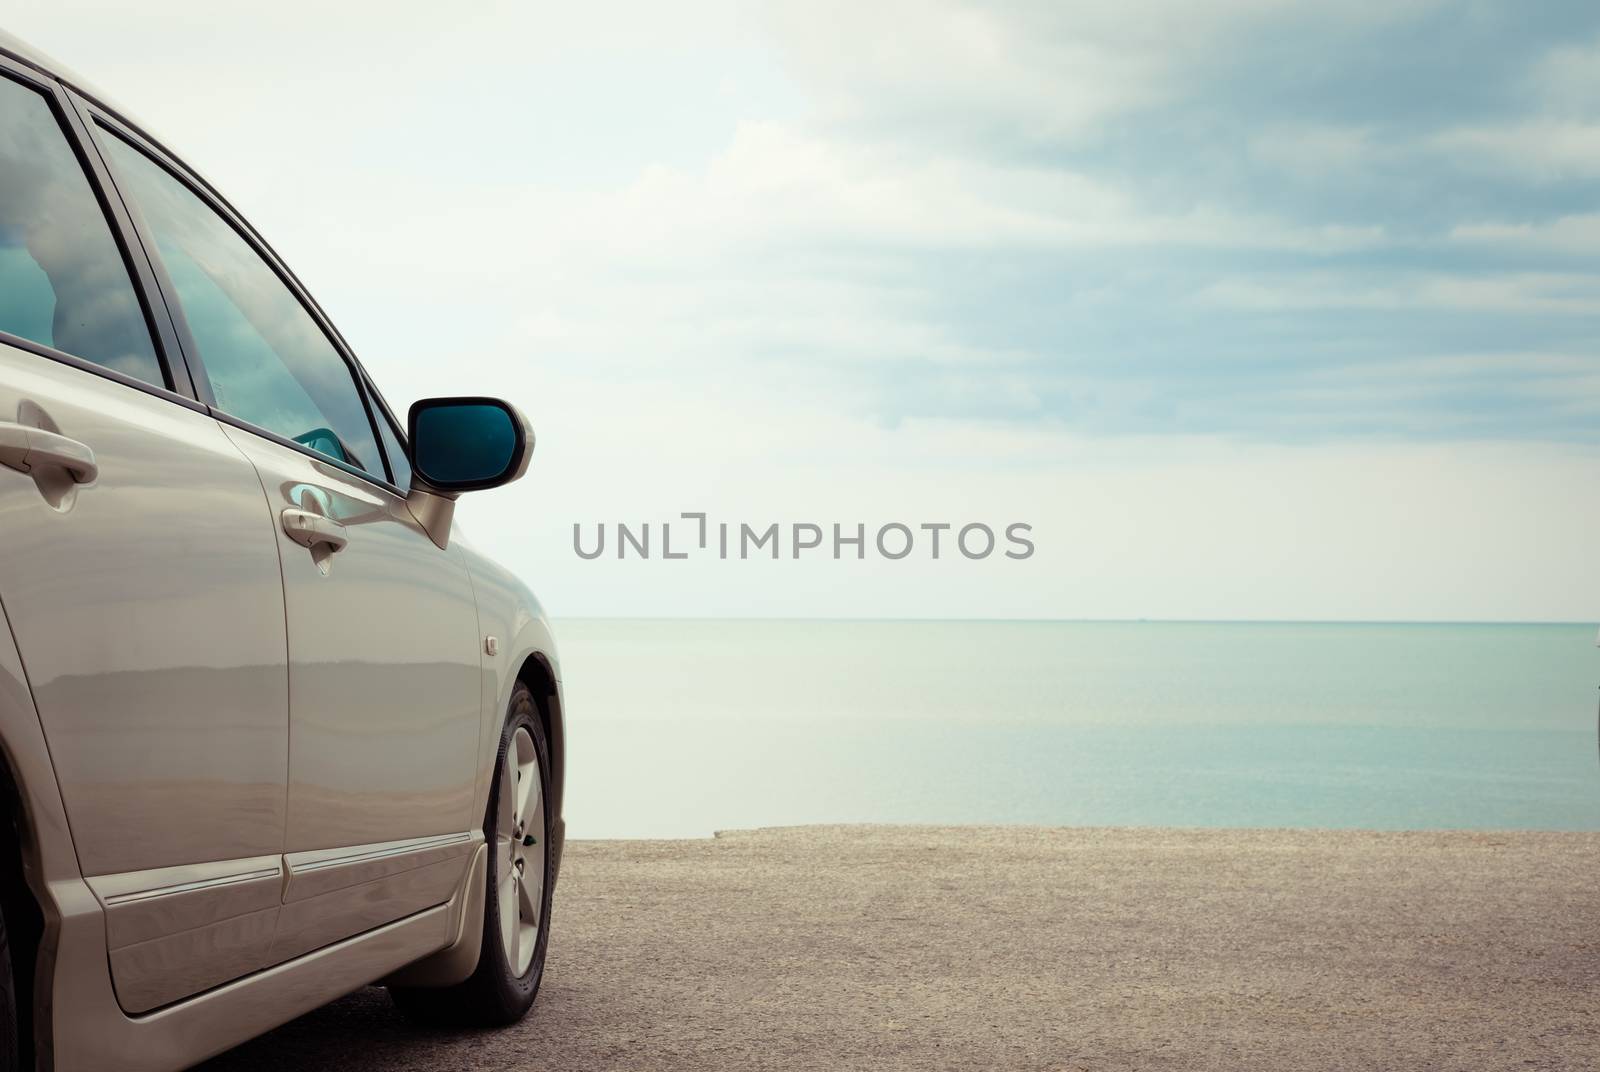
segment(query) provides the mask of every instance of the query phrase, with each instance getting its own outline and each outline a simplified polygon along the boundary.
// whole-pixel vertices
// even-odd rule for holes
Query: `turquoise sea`
[[[557,623],[569,724],[568,822],[574,837],[682,837],[760,825],[848,822],[1296,827],[1600,829],[1600,764],[1595,733],[1600,657],[1591,625],[901,621],[566,620]]]

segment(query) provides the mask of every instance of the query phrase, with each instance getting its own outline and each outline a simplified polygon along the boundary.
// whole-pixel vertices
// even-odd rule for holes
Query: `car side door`
[[[0,592],[46,739],[82,874],[104,910],[110,975],[123,1009],[142,1013],[268,965],[280,907],[288,742],[288,675],[279,558],[256,472],[193,392],[146,260],[130,240],[128,221],[69,96],[56,84],[0,56]]]
[[[101,141],[113,172],[163,270],[200,393],[259,473],[276,529],[288,630],[290,727],[284,901],[272,955],[283,960],[449,899],[459,885],[480,834],[481,817],[473,814],[482,716],[483,667],[476,605],[461,548],[437,546],[407,506],[404,461],[391,417],[365,385],[358,367],[309,297],[253,231],[199,180],[138,135],[102,117]]]

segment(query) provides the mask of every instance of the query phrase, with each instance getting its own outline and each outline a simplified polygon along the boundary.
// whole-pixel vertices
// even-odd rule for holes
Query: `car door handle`
[[[299,508],[288,508],[283,511],[281,517],[284,530],[291,540],[308,548],[325,546],[333,553],[342,550],[348,543],[345,525],[331,518]]]
[[[66,469],[77,484],[91,483],[98,478],[98,466],[93,452],[87,445],[57,433],[12,422],[0,421],[0,463],[24,473],[40,466],[52,466]]]

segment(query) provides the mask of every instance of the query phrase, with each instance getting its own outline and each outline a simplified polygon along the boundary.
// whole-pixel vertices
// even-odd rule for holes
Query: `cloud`
[[[1346,36],[1412,20],[1441,6],[1434,0],[1321,4],[1280,0],[1229,0],[1201,5],[1175,0],[1146,0],[1135,7],[1107,0],[1063,4],[1029,0],[984,4],[947,0],[859,4],[832,1],[767,5],[765,18],[786,62],[810,93],[824,122],[903,138],[1024,147],[1074,142],[1146,109],[1183,103],[1198,75],[1243,38],[1262,32],[1313,37]]]
[[[1366,310],[1442,309],[1511,314],[1565,314],[1581,316],[1600,316],[1600,277],[1575,273],[1509,273],[1481,277],[1442,273],[1406,273],[1357,282],[1342,274],[1312,273],[1287,276],[1223,279],[1200,290],[1194,299],[1200,304],[1259,310],[1327,309]]]
[[[1529,87],[1539,104],[1549,111],[1562,115],[1593,118],[1600,115],[1600,39],[1556,46],[1533,66],[1529,75]]]
[[[1600,253],[1600,213],[1586,213],[1559,217],[1552,220],[1530,223],[1485,222],[1458,224],[1450,230],[1450,237],[1458,242],[1490,246],[1517,247],[1580,254]]]
[[[1330,175],[1345,176],[1369,164],[1377,149],[1374,132],[1368,127],[1314,123],[1298,124],[1278,123],[1251,137],[1250,148],[1252,156],[1263,164],[1305,178],[1324,180]]]
[[[1480,126],[1462,126],[1441,131],[1432,140],[1433,147],[1457,159],[1463,167],[1506,173],[1540,182],[1600,179],[1600,124],[1538,117],[1514,123]]]
[[[1065,168],[992,163],[983,159],[833,139],[799,126],[749,121],[738,125],[726,150],[699,171],[654,167],[610,197],[542,195],[531,205],[532,230],[561,245],[586,244],[624,255],[669,250],[672,257],[711,244],[738,250],[835,244],[874,250],[992,249],[1022,253],[1039,250],[1131,246],[1183,246],[1335,252],[1369,247],[1382,241],[1381,227],[1297,222],[1199,202],[1175,211],[1145,204],[1114,182]]]

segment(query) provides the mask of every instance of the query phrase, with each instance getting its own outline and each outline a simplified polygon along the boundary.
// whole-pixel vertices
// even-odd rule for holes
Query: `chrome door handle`
[[[288,508],[283,511],[281,517],[284,530],[291,540],[308,548],[324,546],[333,552],[341,551],[348,543],[345,526],[334,519],[302,509]]]
[[[93,452],[87,445],[54,432],[11,422],[0,421],[0,463],[24,473],[40,466],[52,466],[67,469],[76,484],[92,483],[98,476],[98,466]]]

